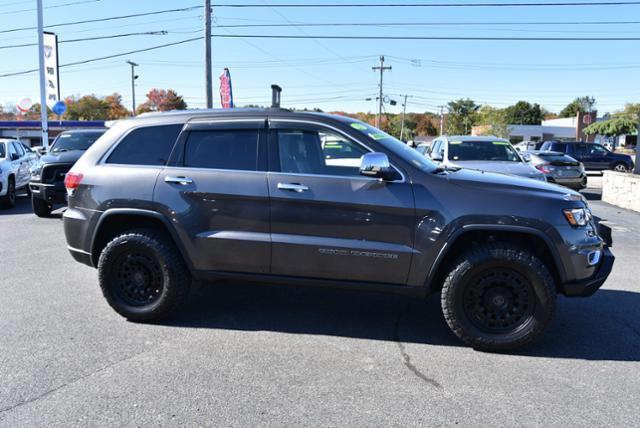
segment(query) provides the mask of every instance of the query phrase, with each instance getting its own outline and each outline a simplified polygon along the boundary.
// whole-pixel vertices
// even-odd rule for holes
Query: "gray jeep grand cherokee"
[[[168,316],[184,301],[193,280],[208,281],[234,279],[392,291],[423,296],[439,292],[445,319],[456,336],[477,349],[503,351],[521,347],[539,337],[554,315],[556,295],[590,296],[602,285],[613,267],[610,231],[596,222],[581,194],[556,185],[523,178],[471,170],[438,167],[402,142],[366,124],[346,117],[272,109],[237,109],[154,113],[118,122],[83,155],[66,177],[69,207],[63,218],[68,248],[76,260],[99,269],[99,281],[106,300],[116,311],[131,321],[154,321]]]

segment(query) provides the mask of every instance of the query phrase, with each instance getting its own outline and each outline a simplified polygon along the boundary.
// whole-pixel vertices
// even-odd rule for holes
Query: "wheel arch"
[[[429,272],[426,283],[432,292],[440,289],[449,264],[470,245],[474,245],[475,242],[491,241],[498,242],[506,242],[519,245],[532,251],[546,264],[556,283],[556,288],[566,281],[566,273],[559,254],[550,237],[540,230],[523,226],[474,224],[463,226],[450,236],[439,252]]]
[[[109,241],[119,234],[124,231],[138,229],[151,229],[163,233],[171,242],[176,247],[189,270],[193,268],[189,259],[184,257],[185,251],[178,238],[177,233],[168,220],[158,212],[150,210],[140,209],[125,209],[116,208],[105,211],[98,220],[91,239],[90,253],[93,266],[97,266],[100,254]]]

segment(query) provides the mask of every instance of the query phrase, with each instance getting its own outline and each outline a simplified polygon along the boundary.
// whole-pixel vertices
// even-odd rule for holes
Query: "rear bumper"
[[[615,257],[608,247],[604,247],[603,252],[602,259],[595,273],[589,278],[582,280],[563,284],[562,287],[563,294],[569,297],[587,297],[593,295],[605,282],[612,270],[615,259]]]
[[[69,246],[67,247],[71,255],[76,261],[91,267],[95,267],[93,265],[91,254],[82,250],[80,250]]]

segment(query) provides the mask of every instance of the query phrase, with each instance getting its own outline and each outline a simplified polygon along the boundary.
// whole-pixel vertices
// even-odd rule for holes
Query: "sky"
[[[593,95],[600,114],[621,109],[625,103],[639,102],[640,41],[480,41],[408,40],[288,40],[214,37],[212,43],[214,90],[214,106],[219,106],[218,77],[227,66],[232,76],[235,103],[239,106],[249,104],[270,105],[270,85],[276,83],[283,88],[282,105],[293,108],[320,108],[326,111],[376,111],[375,99],[378,89],[379,74],[372,70],[383,54],[392,70],[384,73],[384,95],[399,102],[397,106],[385,105],[386,112],[401,112],[401,96],[407,94],[407,112],[439,111],[437,107],[460,97],[469,97],[479,103],[501,108],[521,100],[539,103],[549,111],[558,112],[576,96]],[[528,37],[640,37],[640,5],[605,6],[437,8],[392,7],[376,8],[234,8],[213,6],[214,35],[314,35]],[[176,46],[60,69],[61,96],[120,93],[127,108],[131,106],[130,60],[137,63],[136,100],[141,103],[151,88],[172,89],[183,95],[190,109],[205,107],[204,41],[198,40]],[[189,11],[53,28],[60,41],[132,33],[168,31],[167,35],[141,35],[103,40],[59,43],[60,64],[64,64],[197,37],[202,34],[203,8]],[[36,0],[0,0],[0,74],[38,68],[37,47],[1,48],[9,45],[37,43],[37,30],[7,32],[3,30],[37,25]],[[44,0],[44,25],[202,5],[204,0]],[[39,101],[38,74],[0,78],[0,104],[15,103],[25,97]],[[381,25],[366,27],[328,25],[313,27],[261,27],[245,28],[228,26],[290,23],[348,24],[359,23],[434,23],[438,25],[407,26]],[[249,3],[267,5],[277,3],[345,3],[332,0],[211,0],[214,5]],[[353,0],[348,3],[455,3],[442,0]],[[590,22],[586,25],[527,24],[529,22]],[[635,20],[639,23],[598,25],[592,22]],[[464,3],[481,3],[489,0],[468,0]],[[511,3],[524,0],[502,0]]]

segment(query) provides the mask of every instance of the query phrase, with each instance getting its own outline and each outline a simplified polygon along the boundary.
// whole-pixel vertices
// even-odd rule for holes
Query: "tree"
[[[596,103],[595,97],[586,96],[581,97],[577,97],[570,103],[560,112],[559,116],[564,118],[569,117],[575,117],[578,112],[591,112]]]
[[[114,120],[123,118],[131,116],[131,112],[122,104],[122,97],[119,93],[114,93],[108,96],[104,99],[108,106],[107,115],[107,119]]]
[[[425,113],[423,114],[418,114],[416,118],[415,135],[420,136],[436,136],[439,132],[438,128],[439,122],[435,115],[431,113]]]
[[[478,111],[476,121],[477,125],[481,125],[480,134],[483,135],[493,135],[498,137],[507,138],[509,135],[509,130],[508,126],[510,122],[507,120],[506,109],[500,109],[489,106],[482,106]]]
[[[519,101],[515,104],[504,109],[504,114],[506,123],[516,125],[540,125],[544,117],[544,111],[540,105],[536,103],[532,104],[525,101]]]
[[[65,102],[67,109],[63,116],[64,119],[69,120],[104,120],[108,117],[109,104],[104,100],[92,94],[90,95],[85,95],[79,98],[74,96],[65,98]]]
[[[583,131],[586,135],[602,135],[608,137],[635,133],[637,122],[627,117],[618,117],[616,118],[594,123],[585,128]]]
[[[446,132],[451,135],[462,134],[468,134],[475,122],[477,110],[481,107],[472,100],[467,98],[449,102],[447,106],[448,112],[445,122]]]
[[[182,110],[186,109],[187,105],[182,96],[178,95],[173,89],[166,90],[162,89],[152,89],[147,94],[147,101],[139,106],[137,109],[137,113],[141,113],[153,111],[159,111]]]
[[[616,112],[612,115],[614,118],[621,117],[625,117],[630,119],[636,122],[636,123],[640,122],[640,103],[628,103],[622,111]]]

